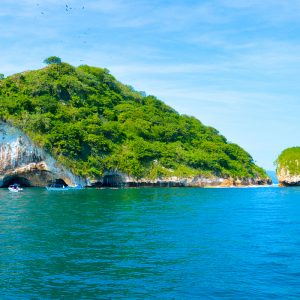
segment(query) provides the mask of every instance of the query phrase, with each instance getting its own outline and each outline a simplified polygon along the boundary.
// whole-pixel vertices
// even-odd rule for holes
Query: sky
[[[268,170],[275,169],[274,162],[283,149],[293,146],[299,146],[300,110],[300,0],[181,0],[154,0],[150,1],[140,0],[1,0],[0,13],[0,72],[6,76],[27,70],[42,68],[44,59],[53,55],[58,56],[64,61],[76,66],[83,64],[106,68],[120,81],[148,94],[156,96],[182,114],[195,116],[206,125],[213,126],[231,142],[237,143],[250,153],[257,164]]]

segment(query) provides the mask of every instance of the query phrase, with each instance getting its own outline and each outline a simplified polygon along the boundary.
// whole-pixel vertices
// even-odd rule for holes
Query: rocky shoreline
[[[106,172],[103,178],[97,181],[90,182],[90,186],[102,187],[100,186],[123,187],[232,187],[245,186],[268,185],[273,183],[270,179],[263,179],[259,178],[251,179],[243,179],[223,178],[214,176],[212,177],[198,176],[187,178],[172,177],[166,178],[157,178],[152,180],[143,178],[141,179],[136,179],[125,174],[115,171],[113,172]]]

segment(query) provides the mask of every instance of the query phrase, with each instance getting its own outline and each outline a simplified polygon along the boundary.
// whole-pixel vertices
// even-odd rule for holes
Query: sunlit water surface
[[[300,188],[268,188],[217,189],[169,188],[84,190],[68,192],[48,192],[43,189],[25,189],[23,193],[11,193],[4,189],[0,189],[0,299],[145,299],[149,298],[166,299],[212,299],[217,298],[240,299],[295,299],[300,297]]]

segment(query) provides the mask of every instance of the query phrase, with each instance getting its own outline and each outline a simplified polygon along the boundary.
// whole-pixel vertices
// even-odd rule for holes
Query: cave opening
[[[56,186],[54,187],[59,187],[63,186],[67,187],[68,185],[63,179],[59,178],[60,179],[56,179],[49,183],[49,185]]]
[[[24,177],[18,176],[12,175],[14,176],[8,176],[3,179],[3,182],[2,187],[9,187],[9,186],[14,184],[18,184],[22,187],[32,187],[32,183],[28,179]]]
[[[123,183],[122,181],[122,177],[119,175],[105,175],[103,179],[103,187],[121,187]]]

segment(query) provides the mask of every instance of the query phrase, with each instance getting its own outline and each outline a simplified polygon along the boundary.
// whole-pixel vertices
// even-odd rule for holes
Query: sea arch
[[[8,175],[4,177],[2,183],[2,187],[8,187],[10,185],[14,184],[18,184],[23,187],[32,187],[33,185],[31,181],[27,178],[23,176],[15,175]]]

